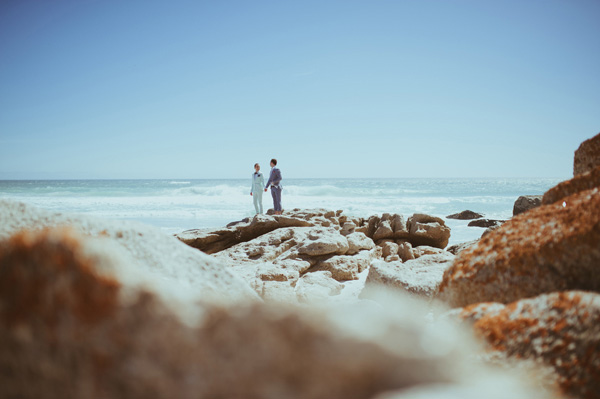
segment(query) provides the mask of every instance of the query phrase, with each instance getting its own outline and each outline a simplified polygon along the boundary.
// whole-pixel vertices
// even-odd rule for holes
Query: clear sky
[[[263,1],[1,0],[0,5],[0,179],[75,178],[246,178],[257,161],[267,170],[269,158],[278,157],[284,177],[565,177],[572,174],[573,152],[583,140],[600,133],[600,1],[596,0],[344,1]]]

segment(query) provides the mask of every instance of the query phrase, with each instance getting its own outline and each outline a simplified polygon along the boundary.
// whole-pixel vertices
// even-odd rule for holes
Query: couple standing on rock
[[[277,163],[277,159],[271,159],[270,163],[271,169],[270,176],[265,186],[264,183],[264,178],[262,173],[260,173],[260,166],[257,162],[254,166],[255,170],[252,176],[252,186],[250,195],[253,196],[253,200],[256,213],[263,214],[262,195],[263,185],[265,193],[270,185],[274,206],[275,214],[278,215],[282,214],[281,197],[282,187],[280,183],[282,179],[280,170],[276,167]]]

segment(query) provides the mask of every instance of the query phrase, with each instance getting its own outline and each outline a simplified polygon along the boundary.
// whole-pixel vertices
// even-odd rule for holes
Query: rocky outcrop
[[[451,219],[466,220],[479,219],[484,217],[484,215],[468,210],[466,210],[459,213],[454,214],[446,216],[446,218]]]
[[[544,195],[542,201],[543,204],[551,204],[560,201],[564,198],[576,193],[598,187],[600,187],[600,165],[590,171],[580,174],[569,180],[561,183],[547,191]]]
[[[294,217],[290,217],[281,215],[271,216],[258,214],[253,217],[234,223],[223,229],[198,229],[185,231],[175,235],[179,240],[192,247],[200,250],[208,254],[216,253],[229,248],[241,242],[246,242],[265,234],[278,229],[288,227],[301,227],[314,226],[314,224],[306,220]]]
[[[435,293],[442,280],[444,271],[449,267],[454,259],[454,255],[444,251],[443,253],[423,255],[416,259],[403,262],[399,261],[391,262],[376,261],[371,264],[364,289],[360,296],[362,298],[369,298],[372,292],[382,286],[390,287],[407,291],[407,292],[425,297],[432,297]]]
[[[515,202],[513,208],[513,216],[517,215],[524,212],[537,207],[541,205],[542,195],[526,195],[524,196],[520,196]]]
[[[445,273],[440,289],[440,297],[452,306],[463,306],[474,303],[493,301],[505,303],[554,291],[575,290],[600,291],[600,274],[597,269],[600,259],[600,189],[596,188],[575,194],[564,199],[565,206],[561,203],[541,206],[515,217],[481,239],[477,245],[459,253],[454,263]]]
[[[574,169],[573,174],[576,176],[591,171],[600,165],[600,133],[595,136],[583,142],[575,152],[574,161]]]
[[[479,219],[469,222],[468,225],[470,227],[480,227],[487,228],[499,226],[503,223],[505,222],[505,220],[483,219]]]
[[[505,306],[497,303],[487,303],[470,306],[462,310],[458,315],[472,323],[477,334],[485,339],[491,349],[519,359],[532,359],[550,366],[556,373],[558,383],[564,394],[570,397],[585,398],[596,398],[600,397],[600,329],[600,294],[580,291],[569,291],[548,294],[529,299],[523,299]]]
[[[0,384],[4,396],[24,398],[166,398],[366,398],[387,391],[442,383],[465,384],[477,369],[481,374],[482,367],[471,362],[476,350],[470,343],[472,338],[448,324],[425,321],[426,307],[400,297],[387,304],[331,307],[278,305],[246,300],[231,305],[218,303],[206,298],[199,304],[192,300],[179,302],[178,307],[201,310],[201,317],[183,322],[152,288],[144,289],[123,281],[117,272],[129,260],[105,245],[108,238],[95,238],[72,229],[17,233],[0,241]],[[318,281],[321,276],[315,273],[301,278],[299,283],[330,294],[338,289]],[[502,374],[489,368],[490,387],[506,379]],[[234,287],[223,286],[223,296],[232,295]],[[282,284],[276,278],[269,283]],[[515,392],[512,386],[504,392]]]

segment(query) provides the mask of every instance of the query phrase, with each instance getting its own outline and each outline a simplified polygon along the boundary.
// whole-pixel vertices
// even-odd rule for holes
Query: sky
[[[600,133],[600,0],[353,1],[304,0],[300,1],[2,0],[0,4],[0,179],[245,178],[258,161],[266,171],[270,158],[277,158],[284,178],[571,177],[574,152],[581,142]]]

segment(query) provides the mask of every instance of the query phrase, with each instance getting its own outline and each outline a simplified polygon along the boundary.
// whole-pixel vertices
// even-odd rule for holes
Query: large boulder
[[[198,229],[188,230],[175,235],[179,240],[192,247],[200,250],[208,254],[212,254],[222,251],[242,242],[247,242],[262,235],[281,228],[290,227],[304,227],[315,225],[309,221],[300,218],[281,215],[272,216],[257,214],[253,218],[249,218],[231,224],[227,227],[222,229]]]
[[[549,204],[557,202],[564,198],[576,193],[587,190],[592,189],[596,187],[600,187],[600,165],[590,171],[580,174],[569,180],[565,181],[550,189],[543,195],[542,204]]]
[[[409,232],[409,239],[413,246],[426,245],[444,249],[447,245],[450,237],[450,229],[441,218],[436,217],[424,214],[415,214],[408,219],[407,224]]]
[[[600,133],[595,136],[583,142],[575,152],[574,159],[574,176],[576,176],[590,171],[599,166],[600,166]]]
[[[372,292],[382,286],[407,291],[407,292],[425,297],[431,297],[435,294],[440,283],[441,283],[444,271],[449,267],[454,259],[454,255],[446,252],[433,255],[424,255],[416,259],[403,262],[399,261],[391,262],[376,261],[371,264],[364,289],[360,296],[362,298],[369,298]]]
[[[481,239],[478,244],[459,253],[454,263],[445,273],[440,289],[440,297],[454,307],[475,303],[493,301],[505,303],[549,292],[579,289],[583,290],[600,291],[600,274],[597,269],[600,259],[600,190],[596,188],[569,196],[561,203],[541,206],[515,217]]]
[[[0,200],[0,239],[8,237],[21,230],[35,230],[68,226],[77,234],[104,238],[113,249],[109,253],[117,253],[127,266],[116,269],[121,281],[144,280],[146,285],[156,286],[160,293],[174,298],[189,297],[196,298],[217,297],[223,300],[231,300],[257,298],[256,294],[235,274],[225,268],[213,258],[194,249],[156,228],[138,223],[128,221],[106,220],[83,215],[67,214],[49,211],[12,201]]]
[[[531,359],[544,363],[554,369],[560,387],[567,396],[581,398],[600,398],[600,321],[600,294],[580,291],[568,291],[548,294],[529,299],[525,299],[506,305],[491,303],[473,305],[463,309],[458,315],[463,318],[472,322],[476,333],[485,339],[491,349],[519,359]]]
[[[541,205],[542,195],[526,195],[524,196],[520,196],[515,202],[513,208],[513,216],[517,215],[524,212],[537,207]]]

